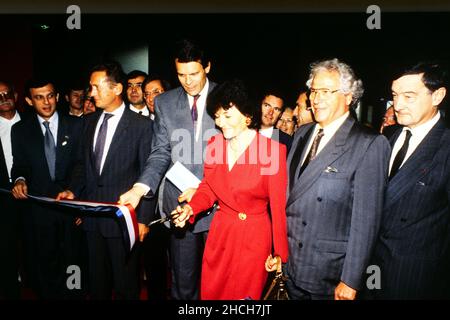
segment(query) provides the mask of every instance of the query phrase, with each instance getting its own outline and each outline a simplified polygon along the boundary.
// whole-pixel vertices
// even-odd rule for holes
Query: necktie
[[[197,101],[200,96],[199,94],[198,94],[194,96],[193,104],[192,106],[191,113],[192,119],[194,123],[197,121],[198,117],[197,105]]]
[[[97,136],[94,152],[95,159],[95,163],[97,171],[100,174],[101,165],[103,154],[106,137],[108,124],[108,121],[113,115],[114,114],[104,113],[104,118],[99,130]]]
[[[50,176],[53,181],[55,180],[55,172],[56,152],[55,141],[53,136],[49,127],[49,122],[44,120],[43,124],[46,130],[45,132],[44,139],[44,144],[45,154],[49,170]]]
[[[403,144],[401,148],[398,152],[394,160],[391,170],[389,178],[391,179],[398,171],[400,167],[403,162],[408,150],[409,144],[410,139],[412,135],[410,130],[406,130],[406,136]]]
[[[323,129],[319,129],[314,139],[309,152],[300,170],[299,175],[300,176],[309,163],[311,161],[315,158],[319,144],[324,134],[323,131]]]

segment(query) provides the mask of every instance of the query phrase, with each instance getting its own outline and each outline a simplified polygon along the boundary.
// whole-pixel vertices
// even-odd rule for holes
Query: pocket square
[[[325,169],[325,172],[329,173],[334,172],[332,173],[337,173],[338,171],[339,170],[333,167],[329,166]]]

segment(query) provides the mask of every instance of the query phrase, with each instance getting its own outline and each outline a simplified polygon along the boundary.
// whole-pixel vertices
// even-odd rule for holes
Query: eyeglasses
[[[311,99],[315,99],[313,98],[317,95],[324,99],[328,99],[331,98],[332,94],[333,94],[342,90],[340,89],[335,90],[325,89],[315,89],[311,88],[310,91],[310,95]]]
[[[146,97],[155,96],[160,94],[164,92],[164,91],[160,89],[156,89],[154,90],[153,90],[149,92],[144,92],[144,97]]]
[[[14,94],[12,90],[5,92],[1,92],[0,95],[0,102],[2,102],[2,103],[7,101],[8,100],[14,99]]]

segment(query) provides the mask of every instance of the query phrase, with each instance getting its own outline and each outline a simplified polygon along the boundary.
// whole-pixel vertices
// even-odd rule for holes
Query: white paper
[[[168,179],[182,192],[189,188],[197,188],[201,181],[189,170],[182,164],[178,161],[166,172],[166,178]]]

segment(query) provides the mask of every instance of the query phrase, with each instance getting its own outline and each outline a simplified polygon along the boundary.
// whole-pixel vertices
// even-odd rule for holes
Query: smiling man
[[[393,106],[398,123],[403,126],[391,137],[392,151],[390,159],[389,178],[380,233],[374,256],[373,263],[379,266],[381,271],[381,290],[372,290],[377,299],[450,299],[450,275],[449,277],[450,249],[450,130],[446,127],[439,109],[446,94],[446,70],[436,63],[420,63],[404,71],[392,84]]]
[[[189,40],[184,40],[179,43],[174,56],[174,61],[179,81],[181,86],[156,97],[154,101],[155,112],[154,137],[151,154],[147,161],[146,168],[130,191],[121,196],[121,203],[131,203],[134,207],[138,204],[141,197],[154,195],[161,182],[160,203],[162,202],[161,215],[166,216],[184,199],[179,197],[181,192],[169,180],[163,180],[166,171],[178,161],[182,164],[201,180],[203,176],[203,152],[210,137],[218,133],[214,121],[207,113],[205,109],[207,97],[216,84],[208,80],[207,76],[211,68],[211,62],[205,51],[195,43]],[[172,281],[171,294],[173,299],[191,300],[199,298],[199,285],[201,265],[204,243],[213,213],[199,219],[192,227],[179,230],[172,230],[170,242],[170,253],[172,272]],[[173,152],[175,148],[184,152]]]
[[[288,159],[289,181],[289,194],[286,208],[290,257],[286,267],[288,276],[287,288],[291,298],[303,300],[320,300],[324,299],[355,300],[357,292],[363,288],[363,280],[377,234],[382,211],[383,198],[390,147],[386,138],[370,131],[355,121],[350,115],[349,110],[363,94],[362,81],[358,80],[350,66],[336,59],[313,63],[307,84],[310,89],[310,100],[316,123],[306,124],[298,129]]]
[[[26,102],[36,113],[13,125],[11,133],[13,164],[11,176],[14,184],[12,191],[13,195],[16,199],[26,199],[29,193],[36,196],[54,197],[67,187],[71,170],[75,162],[81,133],[82,121],[78,118],[63,114],[57,111],[58,94],[53,83],[45,79],[31,79],[26,86]],[[70,215],[66,212],[36,203],[30,203],[30,211],[25,213],[24,217],[32,226],[31,248],[26,248],[32,251],[35,257],[33,265],[37,277],[35,290],[38,297],[42,299],[58,299],[81,295],[81,290],[69,290],[66,285],[67,273],[67,267],[74,264],[81,266],[80,245],[83,234],[75,224],[75,217]]]

